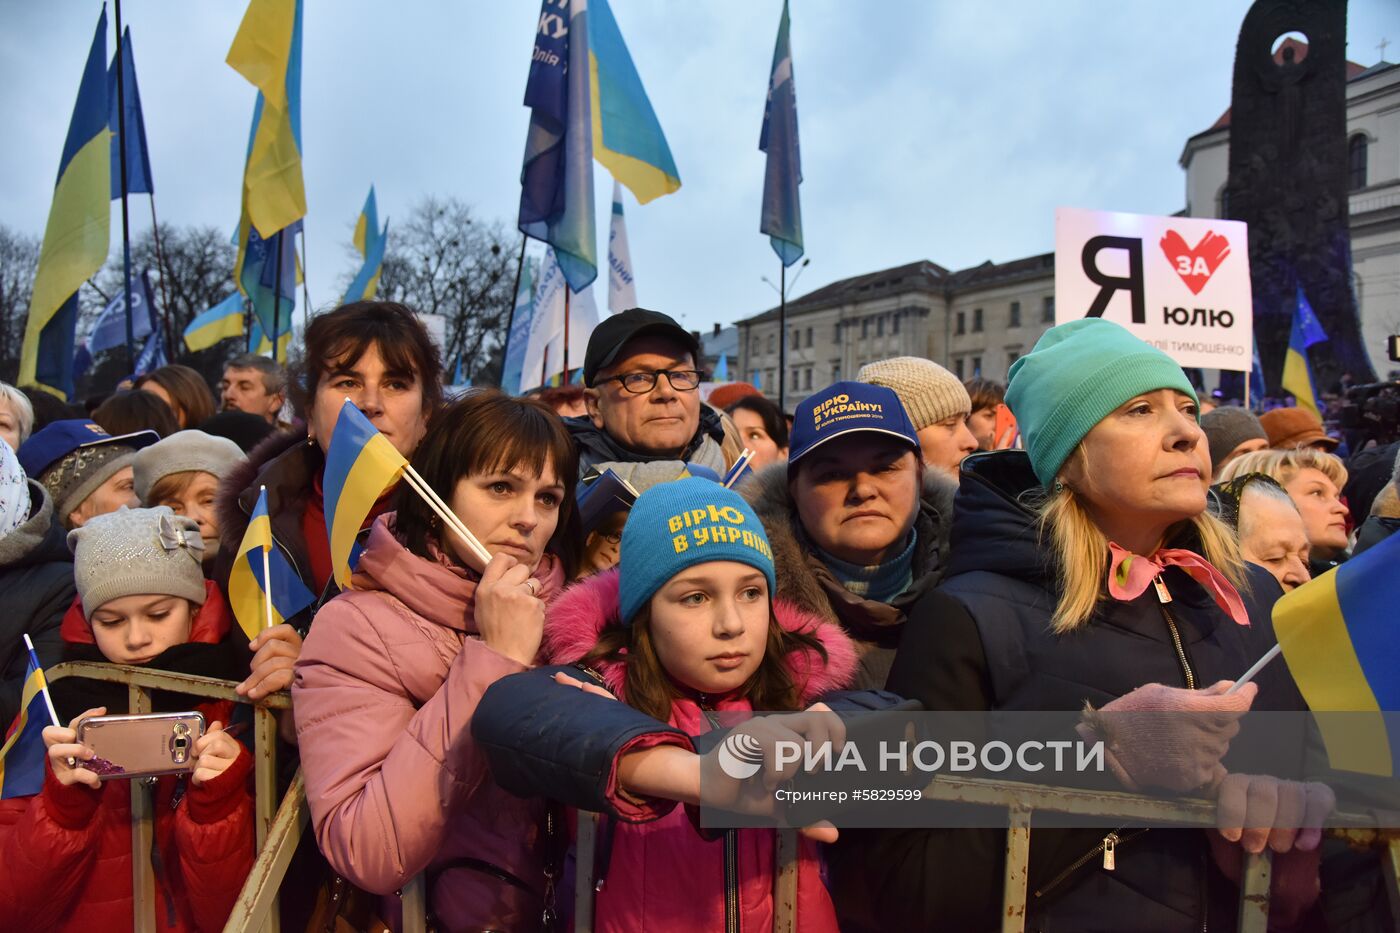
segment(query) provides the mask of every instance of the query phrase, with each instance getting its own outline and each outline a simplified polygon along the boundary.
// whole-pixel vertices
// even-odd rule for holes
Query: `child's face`
[[[770,615],[768,584],[763,573],[745,563],[717,561],[696,565],[671,578],[651,599],[650,633],[660,663],[676,682],[700,693],[722,695],[743,686],[759,667],[765,653]]]
[[[192,624],[192,605],[186,598],[164,595],[132,595],[109,601],[97,609],[90,620],[97,647],[110,662],[122,664],[142,664],[150,661],[171,647],[188,642]]]

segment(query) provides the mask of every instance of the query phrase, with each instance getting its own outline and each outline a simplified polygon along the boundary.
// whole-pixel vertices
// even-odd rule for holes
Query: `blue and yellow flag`
[[[46,681],[32,646],[28,651],[29,658],[22,693],[20,712],[6,734],[4,745],[0,749],[0,799],[33,795],[39,793],[42,788],[46,750],[42,737],[42,729],[52,722],[45,695]]]
[[[762,203],[760,232],[769,235],[771,244],[784,266],[791,266],[804,253],[800,206],[799,186],[802,180],[796,100],[792,66],[788,4],[785,0],[774,53],[759,149],[767,155]]]
[[[244,179],[244,210],[255,229],[265,240],[304,216],[307,210],[303,178],[300,123],[302,0],[251,0],[225,61],[259,90]]]
[[[597,251],[593,181],[593,126],[589,75],[590,65],[586,3],[543,0],[524,101],[531,112],[521,176],[522,185],[518,224],[522,233],[552,245],[566,281],[575,292],[581,291],[597,277]]]
[[[335,582],[341,589],[348,589],[357,553],[357,537],[377,500],[398,481],[408,465],[406,460],[349,399],[343,405],[332,435],[323,475],[324,510]]]
[[[1284,389],[1294,395],[1298,406],[1309,410],[1321,420],[1321,415],[1317,400],[1317,393],[1308,358],[1308,348],[1315,343],[1327,341],[1328,337],[1319,324],[1307,299],[1299,285],[1297,296],[1297,306],[1293,320],[1288,348],[1286,352],[1281,384]]]
[[[23,342],[17,385],[35,385],[65,400],[74,392],[72,369],[78,311],[78,291],[82,283],[97,273],[108,256],[111,201],[109,107],[107,91],[106,14],[104,5],[85,66],[62,155],[35,278]]]
[[[277,354],[273,355],[272,341],[269,335],[263,332],[260,323],[256,316],[252,319],[249,344],[251,351],[257,354],[272,356],[276,359],[286,359],[293,333],[288,329],[279,330],[277,342]]]
[[[231,607],[243,632],[252,640],[263,628],[282,624],[315,601],[315,597],[299,578],[286,558],[273,542],[265,487],[261,490],[229,577],[228,592]],[[271,592],[271,618],[268,619],[266,595]],[[266,580],[264,573],[264,554],[267,561]]]
[[[122,196],[121,173],[121,153],[124,144],[126,156],[127,194],[153,194],[153,183],[142,110],[137,82],[130,28],[128,26],[122,38],[122,85],[118,94],[117,63],[115,55],[108,70],[108,93],[110,105],[109,128],[112,134],[111,157],[111,196],[114,200]],[[126,130],[126,138],[123,144],[121,129],[123,122]],[[118,115],[123,101],[125,113]]]
[[[1313,713],[1343,712],[1400,713],[1400,629],[1395,624],[1395,608],[1400,602],[1400,535],[1394,535],[1279,599],[1273,610],[1275,632],[1294,679]],[[1400,775],[1400,734],[1388,734],[1384,717],[1319,717],[1317,721],[1334,768],[1384,776]]]
[[[373,299],[376,294],[387,242],[387,221],[382,231],[378,222],[375,192],[372,186],[361,214],[358,218],[353,237],[353,244],[364,260],[363,265],[344,296],[342,303]]]
[[[681,182],[669,147],[607,0],[590,0],[588,14],[588,44],[594,157],[642,203],[678,190]]]
[[[245,306],[242,294],[236,291],[218,304],[193,318],[185,330],[183,336],[186,345],[191,352],[206,349],[225,339],[243,336]]]

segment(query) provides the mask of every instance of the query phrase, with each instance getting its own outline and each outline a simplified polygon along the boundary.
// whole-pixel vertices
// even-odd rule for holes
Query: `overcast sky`
[[[800,190],[808,266],[792,295],[853,275],[925,258],[953,269],[1050,251],[1057,205],[1169,214],[1184,207],[1184,174],[1176,163],[1187,137],[1210,126],[1229,105],[1233,54],[1247,0],[1177,0],[1151,3],[940,0],[793,0],[791,29],[805,183]],[[521,103],[540,4],[532,1],[305,0],[303,142],[308,201],[308,282],[314,307],[331,306],[353,264],[345,249],[368,187],[376,185],[381,217],[404,217],[419,198],[430,194],[462,198],[484,216],[514,225],[528,112]],[[759,312],[775,303],[778,262],[758,228],[763,162],[757,144],[781,0],[610,0],[671,147],[684,185],[678,192],[641,207],[625,195],[639,301],[700,330]],[[132,32],[161,221],[234,228],[254,89],[223,62],[246,5],[242,0],[126,0],[122,13]],[[100,5],[96,2],[0,0],[0,222],[36,235],[43,231],[59,156]],[[1382,38],[1392,41],[1386,59],[1400,61],[1400,2],[1351,0],[1347,57],[1366,66],[1376,63]],[[610,179],[597,167],[600,261],[606,254]],[[132,199],[134,231],[150,226],[146,199]],[[113,249],[119,248],[119,211],[113,210]]]

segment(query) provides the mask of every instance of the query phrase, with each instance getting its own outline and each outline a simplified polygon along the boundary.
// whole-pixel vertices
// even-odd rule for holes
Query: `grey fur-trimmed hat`
[[[136,493],[143,505],[149,505],[150,489],[164,477],[172,474],[195,471],[209,473],[222,480],[232,468],[245,459],[243,450],[230,439],[211,435],[199,430],[190,429],[177,432],[138,452],[133,462]]]
[[[67,535],[67,545],[74,555],[74,579],[86,619],[107,602],[127,596],[155,594],[183,597],[200,606],[206,601],[206,589],[202,570],[203,542],[196,522],[163,506],[149,509],[124,509],[95,517]]]

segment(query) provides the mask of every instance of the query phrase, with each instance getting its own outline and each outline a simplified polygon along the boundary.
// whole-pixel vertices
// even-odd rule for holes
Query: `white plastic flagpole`
[[[264,630],[273,627],[273,619],[271,593],[272,582],[270,578],[269,553],[269,547],[260,547],[262,555],[265,619]],[[260,488],[260,497],[265,497],[266,488],[264,484]]]
[[[1268,664],[1281,653],[1281,644],[1276,644],[1257,661],[1226,691],[1225,695],[1233,694],[1250,681]]]
[[[59,728],[60,724],[59,719],[50,694],[48,690],[46,680],[41,681],[41,689],[51,720],[52,725]],[[29,635],[24,632],[23,640],[27,650],[35,662],[36,668],[38,665],[37,654]]]

